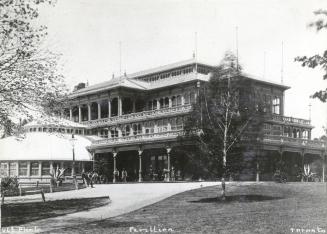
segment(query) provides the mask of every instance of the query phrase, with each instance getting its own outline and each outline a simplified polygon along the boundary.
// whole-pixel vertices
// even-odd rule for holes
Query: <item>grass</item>
[[[55,217],[62,216],[68,214],[87,210],[105,205],[109,203],[108,197],[100,197],[98,198],[89,198],[77,199],[61,200],[42,202],[21,203],[13,204],[5,204],[1,206],[1,217],[2,227],[15,226],[20,226],[29,222]]]
[[[220,187],[208,187],[189,191],[173,196],[162,201],[127,214],[112,218],[53,231],[50,233],[129,233],[130,228],[133,227],[137,230],[146,229],[150,232],[150,228],[156,227],[156,229],[171,228],[174,232],[185,233],[280,233],[297,233],[291,231],[291,228],[315,229],[317,233],[317,227],[324,228],[327,234],[327,197],[325,185],[321,183],[289,183],[285,184],[269,183],[252,184],[240,183],[227,184],[227,197],[226,201],[221,201],[215,198],[220,191]]]

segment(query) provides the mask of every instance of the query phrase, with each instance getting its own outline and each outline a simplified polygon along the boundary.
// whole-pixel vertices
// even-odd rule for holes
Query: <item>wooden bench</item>
[[[24,194],[28,195],[37,194],[41,194],[42,201],[45,202],[45,197],[43,189],[32,187],[31,186],[30,190],[28,190],[24,191]],[[4,191],[2,191],[1,196],[1,205],[5,204],[4,203],[5,195],[6,197],[6,192]],[[19,189],[19,195],[22,196],[22,191],[20,186]]]

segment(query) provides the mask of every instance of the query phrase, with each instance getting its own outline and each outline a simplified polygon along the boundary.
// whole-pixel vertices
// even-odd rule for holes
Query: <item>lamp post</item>
[[[74,148],[76,139],[74,136],[74,134],[72,134],[72,139],[71,137],[70,142],[72,146],[73,161],[72,162],[72,172],[73,182],[75,185],[76,191],[78,188],[78,186],[75,173],[75,152]]]

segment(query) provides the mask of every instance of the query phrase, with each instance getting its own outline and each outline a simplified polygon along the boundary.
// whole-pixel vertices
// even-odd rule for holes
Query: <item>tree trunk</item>
[[[226,149],[224,146],[223,155],[223,172],[221,181],[222,189],[221,200],[224,201],[226,200],[226,186],[225,182],[226,176],[226,162],[227,154]]]

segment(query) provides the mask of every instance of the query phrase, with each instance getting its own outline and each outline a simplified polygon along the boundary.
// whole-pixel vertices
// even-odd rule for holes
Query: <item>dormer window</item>
[[[272,105],[273,103],[272,108],[273,115],[274,114],[280,114],[280,98],[278,97],[274,97],[273,100]]]

